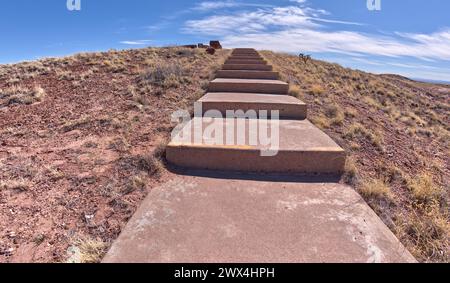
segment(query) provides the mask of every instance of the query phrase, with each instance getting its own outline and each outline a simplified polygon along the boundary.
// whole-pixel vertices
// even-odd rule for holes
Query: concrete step
[[[263,58],[259,56],[231,56],[227,58],[229,59],[227,60],[257,60],[264,61],[264,58]]]
[[[236,79],[218,78],[210,82],[208,90],[210,92],[232,92],[255,93],[280,94],[288,94],[289,85],[283,81],[277,80],[268,80],[246,79]]]
[[[168,145],[166,153],[167,160],[172,164],[180,167],[187,168],[249,172],[267,172],[304,173],[340,173],[344,170],[346,155],[343,149],[336,144],[332,139],[313,125],[307,120],[275,120],[203,118],[195,117],[178,133]],[[261,134],[264,138],[267,132],[268,140],[261,140]],[[239,137],[246,140],[238,141]],[[263,156],[271,154],[275,156]]]
[[[224,70],[253,70],[268,71],[272,71],[273,67],[271,65],[255,64],[225,64],[227,65],[223,65],[222,68]]]
[[[255,56],[230,56],[226,59],[229,60],[247,60],[262,61],[266,62],[264,58]]]
[[[220,70],[216,72],[216,78],[227,78],[248,79],[262,79],[275,80],[279,79],[279,74],[278,72],[266,71],[261,71],[241,70]]]
[[[237,52],[242,51],[255,51],[256,53],[256,49],[252,48],[235,48],[233,51]]]
[[[254,49],[234,49],[232,52],[233,54],[238,53],[258,53],[258,51]]]
[[[234,49],[232,53],[248,53],[252,52],[254,53],[258,53],[258,51],[254,49]]]
[[[236,57],[256,57],[260,58],[261,57],[260,54],[256,53],[234,53],[232,54],[231,55],[231,56]]]
[[[229,64],[233,65],[238,64],[267,64],[267,61],[263,60],[244,59],[243,59],[229,59],[225,61],[225,64]]]
[[[277,180],[267,180],[266,175],[252,175],[252,179],[243,179],[240,174],[225,173],[212,175],[194,176],[188,171],[182,176],[173,174],[160,187],[152,189],[113,245],[104,259],[104,263],[279,263],[416,263],[415,259],[372,210],[355,190],[351,187],[321,178],[312,178]]]
[[[307,107],[305,103],[291,96],[272,94],[248,93],[208,93],[198,101],[202,106],[203,115],[208,114],[209,117],[226,117],[226,112],[229,110],[236,111],[241,110],[251,116],[239,117],[242,118],[261,118],[260,113],[267,118],[271,118],[271,110],[278,110],[279,118],[283,119],[302,120],[307,118]],[[218,111],[220,113],[212,113],[210,110]],[[265,114],[260,112],[260,111],[266,110]]]
[[[240,52],[238,53],[232,53],[231,56],[245,56],[260,57],[260,54],[256,52]]]

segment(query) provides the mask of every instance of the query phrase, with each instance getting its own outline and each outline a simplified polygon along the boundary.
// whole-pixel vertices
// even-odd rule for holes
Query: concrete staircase
[[[345,152],[325,134],[307,120],[307,105],[296,98],[287,96],[287,84],[278,80],[278,73],[269,71],[273,68],[265,63],[249,64],[249,60],[262,58],[254,49],[235,49],[231,58],[217,74],[217,78],[211,84],[208,93],[197,102],[204,107],[171,141],[167,149],[167,160],[179,168],[169,173],[168,182],[152,190],[114,243],[102,262],[109,263],[271,263],[376,262],[415,262],[414,258],[383,223],[353,188],[339,183],[339,178],[332,174],[313,176],[293,173],[340,173],[344,168]],[[235,143],[236,132],[223,130],[229,126],[243,125],[247,139],[256,131],[274,130],[273,125],[278,125],[279,149],[277,155],[261,156],[268,146],[264,143],[252,143],[247,140],[242,144]],[[248,118],[244,111],[279,110],[279,118],[268,119],[262,115]],[[220,117],[229,110],[244,110],[232,118]],[[221,139],[209,140],[210,125],[215,124],[214,131]],[[190,134],[199,134],[198,139],[190,139]]]
[[[289,84],[279,80],[279,73],[270,71],[272,67],[253,49],[235,49],[231,56],[217,73],[216,78],[210,83],[207,94],[198,101],[202,109],[192,121],[188,123],[170,143],[167,149],[167,160],[174,165],[189,168],[252,172],[283,173],[289,172],[300,173],[339,173],[343,171],[345,163],[345,151],[307,120],[307,105],[293,96],[288,96]],[[262,156],[261,152],[273,150],[260,142],[250,143],[250,136],[258,136],[261,132],[269,132],[277,123],[279,142],[277,149],[278,153],[272,156]],[[211,123],[215,123],[219,129],[223,129],[219,139],[212,140],[205,137],[204,132]],[[236,139],[239,124],[244,125],[246,130],[244,143],[237,143]],[[231,118],[226,116],[228,110],[237,114]],[[271,115],[272,111],[278,111],[278,118]],[[271,119],[262,125],[261,119]],[[194,140],[195,135],[203,138]],[[226,129],[233,129],[233,132],[227,132]],[[236,142],[228,142],[232,139]]]

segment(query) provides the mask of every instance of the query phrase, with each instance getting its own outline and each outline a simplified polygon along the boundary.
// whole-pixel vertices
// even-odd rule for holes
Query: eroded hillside
[[[70,260],[96,263],[119,233],[149,190],[170,177],[164,168],[161,158],[166,139],[172,128],[169,115],[177,109],[188,109],[204,92],[211,75],[224,60],[228,52],[224,50],[211,57],[202,50],[177,48],[147,49],[85,54],[64,58],[0,66],[0,262],[58,262]],[[364,197],[388,226],[420,261],[449,261],[449,217],[448,210],[450,169],[449,164],[450,86],[419,83],[397,76],[371,74],[343,68],[339,65],[313,60],[305,64],[299,57],[263,51],[264,56],[279,70],[285,80],[293,84],[290,93],[309,103],[309,118],[348,151],[350,156],[343,182],[352,184]]]
[[[389,75],[376,75],[344,68],[339,65],[313,60],[306,63],[295,56],[270,52],[263,52],[264,56],[271,62],[282,75],[284,80],[294,85],[290,92],[308,104],[309,118],[346,149],[350,156],[344,181],[354,186],[389,227],[420,261],[449,261],[449,214],[448,207],[450,180],[450,103],[450,86],[415,82],[399,76]]]
[[[219,52],[212,56],[204,51],[178,48],[149,49],[82,54],[71,57],[0,66],[0,262],[62,262],[68,260],[87,262],[97,262],[108,246],[117,236],[140,202],[152,187],[165,180],[166,176],[160,159],[162,146],[173,127],[170,114],[175,110],[189,108],[203,93],[210,76],[223,60],[227,51]]]

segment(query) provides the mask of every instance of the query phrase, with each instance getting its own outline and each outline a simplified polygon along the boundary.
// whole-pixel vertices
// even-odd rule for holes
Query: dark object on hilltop
[[[306,64],[307,64],[310,59],[311,61],[311,57],[310,55],[306,55],[302,53],[299,54],[299,59],[303,61],[305,65]]]
[[[216,51],[216,49],[212,47],[208,47],[206,50],[207,53],[211,55],[214,55]]]
[[[222,47],[219,41],[210,41],[210,46],[215,49],[222,49]]]
[[[208,45],[204,45],[203,43],[199,43],[198,46],[198,48],[202,48],[205,49],[209,47]]]
[[[190,48],[194,49],[197,48],[197,45],[183,45],[180,47]]]

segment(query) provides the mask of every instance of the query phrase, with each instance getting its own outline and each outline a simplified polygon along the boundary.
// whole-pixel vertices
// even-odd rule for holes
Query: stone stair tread
[[[229,59],[225,61],[226,66],[227,65],[240,64],[267,64],[267,62],[263,60],[259,60],[245,59]]]
[[[231,60],[238,59],[242,59],[247,60],[245,59],[252,60],[258,60],[262,61],[265,59],[259,56],[255,56],[239,55],[233,55],[229,57],[226,59]]]
[[[210,118],[194,117],[172,140],[168,145],[166,154],[168,162],[181,167],[201,169],[259,172],[326,173],[340,173],[344,170],[345,162],[345,151],[324,133],[307,120],[267,120],[265,125],[270,129],[273,123],[279,123],[279,140],[278,153],[274,156],[261,156],[261,151],[268,150],[270,145],[250,144],[248,138],[250,134],[257,136],[253,131],[259,128],[258,124],[262,120],[252,119]],[[203,132],[213,123],[224,131],[221,141],[211,141]],[[245,124],[246,135],[245,144],[236,145],[237,127],[237,122]],[[235,145],[227,145],[226,129],[234,129]]]
[[[230,83],[234,84],[239,83],[258,84],[269,84],[284,85],[288,85],[287,83],[280,80],[276,80],[256,79],[245,79],[225,78],[217,78],[212,81],[214,83]]]
[[[278,72],[270,71],[248,70],[220,70],[216,72],[216,78],[230,78],[251,79],[275,79],[275,80],[279,78],[279,74]]]
[[[202,97],[198,102],[202,104],[202,115],[210,117],[226,117],[228,110],[236,111],[241,110],[238,114],[249,118],[276,118],[271,115],[274,110],[278,111],[278,118],[283,119],[304,120],[307,116],[307,107],[305,103],[291,96],[275,94],[245,93],[215,93],[211,92]],[[252,117],[245,116],[246,115],[257,115]]]
[[[273,67],[271,65],[257,64],[226,64],[222,66],[223,71],[224,70],[255,70],[272,71]]]
[[[343,149],[339,146],[327,135],[316,127],[308,120],[301,121],[293,120],[282,120],[278,121],[272,121],[280,123],[280,150],[299,151],[308,151],[312,150],[317,151],[329,150],[332,151],[343,152]],[[224,125],[235,123],[235,119],[230,119],[210,118],[204,119],[200,117],[195,117],[183,128],[182,132],[191,131],[198,131],[207,126],[211,123],[212,119]],[[174,146],[201,146],[204,144],[196,144],[192,141],[184,140],[178,135],[169,143],[169,147]],[[251,146],[254,149],[261,149],[262,145]],[[222,148],[226,147],[225,143],[216,146]],[[245,120],[247,125],[251,120]],[[236,146],[230,146],[231,149]],[[211,148],[215,146],[207,146]]]
[[[282,104],[305,105],[305,103],[298,99],[294,97],[286,95],[274,94],[248,93],[239,93],[217,92],[209,92],[198,101],[201,102],[231,102],[254,103],[261,103],[268,104],[266,103]]]
[[[288,94],[289,85],[283,81],[277,80],[253,79],[245,79],[223,78],[218,78],[209,83],[208,92],[234,92],[257,93],[282,94]]]

